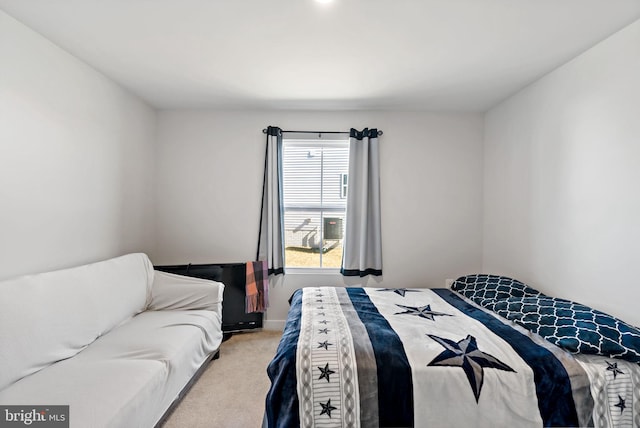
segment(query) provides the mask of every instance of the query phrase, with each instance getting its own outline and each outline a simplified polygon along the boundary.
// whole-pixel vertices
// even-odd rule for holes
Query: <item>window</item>
[[[283,183],[285,268],[322,268],[339,269],[342,261],[342,244],[344,233],[346,206],[346,191],[349,160],[349,139],[338,140],[290,138],[284,137],[283,142]]]

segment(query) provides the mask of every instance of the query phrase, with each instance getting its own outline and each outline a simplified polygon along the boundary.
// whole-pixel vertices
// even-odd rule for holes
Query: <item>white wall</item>
[[[639,325],[640,277],[640,20],[588,51],[488,112],[485,125],[485,191],[483,267],[485,271],[512,275],[548,293],[585,303]]]
[[[552,294],[578,300],[640,325],[640,316],[635,307],[640,291],[633,283],[640,272],[640,167],[640,55],[640,22],[635,23],[486,113],[481,115],[406,112],[176,111],[157,112],[99,73],[0,11],[0,278],[70,266],[133,251],[146,251],[156,264],[177,263],[235,262],[253,259],[255,253],[264,143],[262,128],[270,124],[289,129],[331,130],[377,126],[385,131],[382,141],[383,256],[385,277],[363,280],[362,284],[398,287],[441,287],[445,279],[480,270],[514,276]],[[294,289],[308,285],[359,285],[361,280],[334,275],[289,275],[275,282],[267,321],[277,324],[286,318],[287,299]]]
[[[153,259],[155,264],[234,262],[254,260],[258,228],[265,144],[262,129],[268,125],[297,130],[347,130],[351,128],[378,127],[384,131],[381,141],[381,181],[384,278],[380,281],[369,279],[368,284],[395,287],[443,287],[446,279],[481,269],[482,223],[482,116],[473,114],[451,115],[444,114],[391,112],[189,111],[163,111],[158,115],[157,244]],[[295,289],[307,285],[345,285],[342,275],[288,275],[273,284],[270,308],[266,317],[273,325],[285,319],[288,308],[287,300]],[[347,284],[360,284],[360,279],[349,279]]]
[[[134,251],[150,251],[153,247],[153,192],[155,111],[91,68],[0,11],[0,161],[0,278],[70,266]]]

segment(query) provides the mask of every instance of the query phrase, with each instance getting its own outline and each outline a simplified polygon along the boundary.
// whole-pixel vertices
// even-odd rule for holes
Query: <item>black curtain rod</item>
[[[299,133],[318,134],[350,134],[350,131],[299,131],[283,130],[280,132],[285,133]],[[378,135],[383,135],[383,131],[382,130],[378,130]],[[267,129],[266,128],[261,131],[265,134],[267,133]]]

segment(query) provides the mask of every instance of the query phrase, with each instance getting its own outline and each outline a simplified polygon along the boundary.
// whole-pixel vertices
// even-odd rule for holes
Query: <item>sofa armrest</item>
[[[210,310],[222,315],[222,307],[224,284],[219,282],[203,279],[167,273],[159,271],[154,271],[154,279],[151,291],[151,299],[147,310]]]

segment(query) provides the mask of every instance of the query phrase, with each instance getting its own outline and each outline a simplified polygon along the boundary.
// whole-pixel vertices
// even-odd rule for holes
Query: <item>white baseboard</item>
[[[264,320],[263,323],[263,330],[282,331],[284,330],[284,328],[286,321],[284,320]]]

